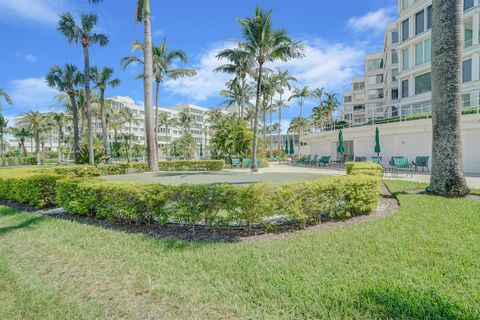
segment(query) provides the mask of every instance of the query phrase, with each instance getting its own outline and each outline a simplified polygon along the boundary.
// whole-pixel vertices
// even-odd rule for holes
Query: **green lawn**
[[[258,319],[479,319],[480,313],[480,201],[446,199],[422,195],[406,195],[403,191],[420,185],[390,180],[389,187],[398,194],[402,206],[400,211],[386,218],[357,225],[270,241],[235,244],[207,244],[160,240],[116,232],[16,211],[0,208],[0,319],[115,318]]]

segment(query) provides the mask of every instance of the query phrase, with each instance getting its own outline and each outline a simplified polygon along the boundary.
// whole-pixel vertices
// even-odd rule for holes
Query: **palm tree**
[[[279,68],[275,76],[276,90],[279,95],[279,98],[276,104],[276,108],[278,109],[278,121],[279,125],[278,134],[279,138],[278,147],[279,151],[282,147],[280,137],[281,133],[282,109],[288,107],[283,101],[283,95],[285,92],[285,88],[291,91],[291,82],[297,82],[296,78],[290,75],[288,70],[281,71]]]
[[[31,137],[32,135],[31,131],[28,129],[24,127],[14,127],[9,129],[9,133],[11,133],[17,140],[19,145],[19,149],[20,149],[23,156],[27,156],[27,151],[25,145],[25,141],[26,139]]]
[[[64,129],[67,123],[67,116],[63,113],[59,112],[55,112],[52,117],[54,121],[56,129],[58,133],[58,142],[57,146],[58,150],[57,149],[58,155],[58,163],[60,164],[62,161],[62,152],[61,148],[62,146],[62,142],[64,139]]]
[[[290,132],[297,133],[299,138],[298,148],[297,155],[300,155],[300,149],[301,143],[300,141],[302,133],[308,125],[309,123],[307,119],[299,117],[294,117],[291,121],[288,131]]]
[[[184,63],[188,63],[188,58],[186,53],[182,50],[174,49],[169,51],[166,40],[165,38],[158,46],[152,46],[153,54],[153,73],[156,85],[155,108],[155,118],[154,131],[156,132],[155,137],[155,144],[158,149],[158,120],[159,106],[160,84],[168,78],[175,80],[186,77],[192,77],[196,75],[196,70],[185,68],[174,68],[173,66],[176,60],[179,60]],[[132,62],[143,64],[144,62],[142,59],[131,55],[122,59],[122,64],[125,69]],[[135,41],[132,50],[133,51],[139,50],[143,52],[144,44],[138,41]],[[143,74],[138,76],[143,78]]]
[[[159,126],[163,126],[165,129],[166,152],[166,156],[168,156],[170,136],[170,128],[174,126],[178,125],[177,119],[170,117],[169,113],[164,112],[160,112],[159,114],[158,121]]]
[[[194,116],[188,113],[189,112],[183,112],[183,111],[179,113],[179,117],[178,121],[180,126],[182,127],[184,135],[189,135],[190,133],[191,127],[194,121]]]
[[[462,1],[450,0],[433,0],[432,57],[432,120],[433,124],[432,161],[432,170],[430,184],[427,190],[432,193],[445,196],[458,197],[467,195],[469,192],[464,175],[461,130],[461,100],[460,96],[461,88],[461,74],[463,13]]]
[[[113,88],[118,86],[120,83],[120,79],[117,78],[113,79],[112,78],[114,72],[113,68],[104,67],[100,70],[97,69],[97,67],[91,67],[91,78],[96,88],[100,89],[100,114],[102,126],[102,138],[104,146],[105,156],[106,160],[108,157],[108,151],[107,128],[106,120],[105,99],[105,91],[108,86]]]
[[[87,118],[88,136],[88,144],[89,164],[94,165],[94,151],[92,125],[90,81],[90,72],[89,49],[90,45],[94,44],[98,44],[103,47],[107,45],[109,41],[106,35],[101,33],[94,33],[93,30],[97,23],[98,17],[94,14],[81,14],[81,22],[78,26],[70,13],[65,13],[60,16],[58,27],[58,30],[68,39],[69,43],[76,42],[76,43],[80,42],[83,48],[84,62],[84,80]]]
[[[76,93],[76,86],[83,82],[83,76],[73,64],[66,64],[63,69],[56,65],[51,68],[46,77],[47,85],[67,94],[70,100],[73,118],[73,147],[75,160],[77,160],[80,154],[79,143],[79,128],[78,107]]]
[[[333,113],[336,111],[340,104],[336,93],[332,93],[326,92],[325,94],[324,92],[325,99],[323,102],[323,107],[327,116],[328,121],[333,121]]]
[[[255,61],[251,55],[245,50],[241,46],[233,49],[226,49],[217,54],[217,59],[226,59],[232,63],[223,65],[213,70],[216,72],[222,72],[235,75],[237,77],[233,80],[238,84],[239,102],[237,105],[240,118],[243,118],[244,108],[244,104],[246,100],[247,92],[247,76],[252,73],[255,67]]]
[[[302,112],[304,104],[304,100],[306,99],[315,96],[309,90],[309,86],[306,86],[302,88],[294,88],[293,93],[289,98],[288,101],[290,101],[294,99],[298,99],[300,100],[299,105],[300,108],[299,117],[302,118]]]
[[[4,142],[3,137],[7,130],[8,126],[8,120],[5,119],[1,113],[0,116],[0,159],[3,159],[4,146]]]
[[[12,104],[12,100],[11,98],[5,90],[0,88],[0,98],[3,98],[7,103],[11,105]],[[0,102],[0,114],[2,111],[2,105]]]
[[[43,114],[38,111],[31,111],[22,115],[18,122],[18,125],[25,127],[31,130],[34,139],[35,145],[35,156],[37,165],[41,164],[40,138],[40,135],[47,119],[47,117]]]
[[[258,169],[256,158],[257,145],[258,115],[260,106],[261,94],[261,86],[263,75],[264,64],[269,61],[272,62],[277,60],[286,61],[293,58],[304,57],[304,48],[301,43],[292,41],[287,35],[285,30],[281,29],[275,29],[272,27],[271,18],[272,11],[265,12],[257,5],[254,17],[246,18],[239,21],[241,25],[245,41],[242,46],[252,59],[256,61],[258,69],[256,79],[256,101],[255,105],[252,150],[252,171],[257,173]]]

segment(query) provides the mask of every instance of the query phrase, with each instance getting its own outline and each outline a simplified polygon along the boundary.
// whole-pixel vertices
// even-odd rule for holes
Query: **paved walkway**
[[[415,182],[428,183],[430,182],[430,174],[426,173],[414,173],[413,176],[408,175],[400,173],[398,178],[394,178],[389,174],[387,174],[386,178],[389,179],[398,180],[402,180]],[[471,188],[476,189],[480,189],[480,175],[478,174],[466,174],[467,185]]]

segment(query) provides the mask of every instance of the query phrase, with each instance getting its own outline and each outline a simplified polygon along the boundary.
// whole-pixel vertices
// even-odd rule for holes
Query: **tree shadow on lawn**
[[[213,171],[215,172],[209,171],[184,171],[180,172],[176,171],[171,171],[173,172],[162,172],[153,174],[152,176],[157,177],[167,177],[188,176],[199,176],[204,175],[229,176],[239,174],[239,173],[224,172],[218,171]]]
[[[41,222],[45,221],[46,217],[38,216],[36,216],[22,222],[16,225],[9,226],[5,227],[0,227],[0,236],[2,236],[11,232],[22,229],[27,229]],[[2,216],[9,215],[8,213],[4,215],[2,211]]]
[[[480,314],[478,310],[466,309],[453,301],[449,301],[445,298],[440,296],[434,291],[421,291],[415,288],[377,288],[361,292],[358,308],[362,309],[367,312],[369,316],[384,319],[440,319],[471,320],[480,318]]]

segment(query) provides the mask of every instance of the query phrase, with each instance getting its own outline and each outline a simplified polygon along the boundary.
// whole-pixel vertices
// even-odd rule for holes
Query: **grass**
[[[0,208],[0,319],[71,319],[114,318],[214,319],[227,318],[250,319],[478,319],[480,315],[480,240],[480,202],[404,194],[405,190],[422,186],[400,181],[388,181],[389,188],[399,196],[402,207],[398,212],[386,218],[361,224],[314,233],[300,234],[277,240],[236,244],[195,243],[161,240],[112,231],[4,208]]]

